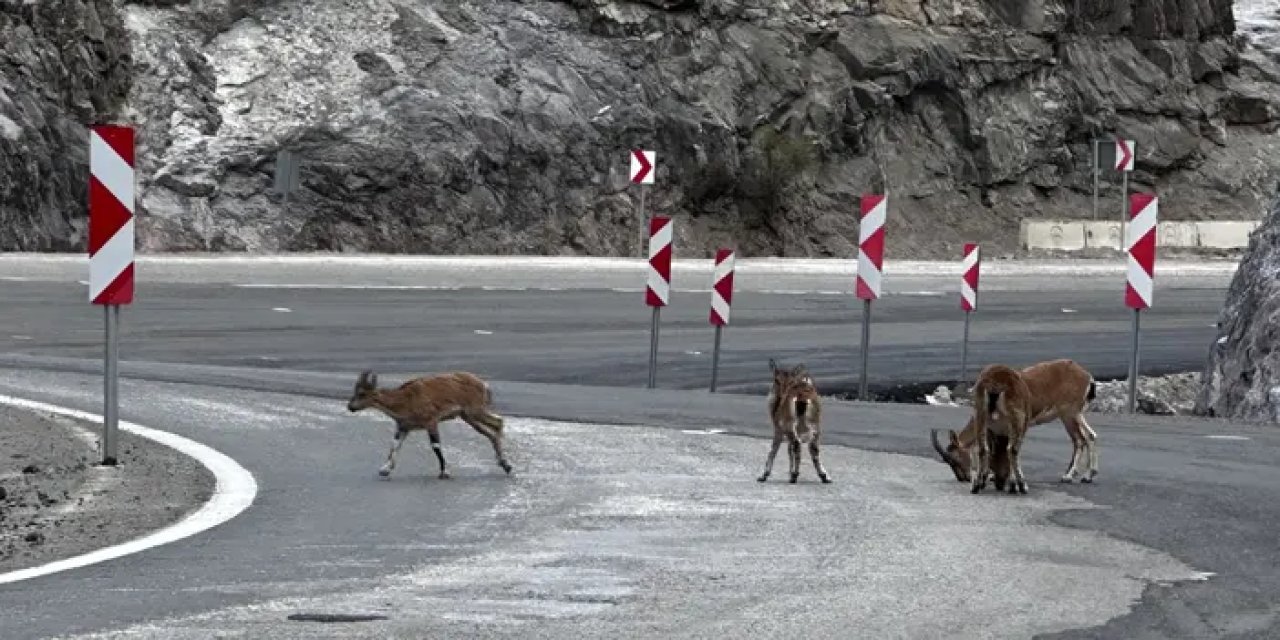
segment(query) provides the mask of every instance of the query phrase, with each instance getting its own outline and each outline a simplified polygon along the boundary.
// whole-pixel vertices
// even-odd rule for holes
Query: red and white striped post
[[[671,267],[673,248],[673,223],[669,217],[655,216],[650,221],[648,260],[648,271],[645,301],[652,309],[651,342],[648,384],[648,388],[654,388],[656,381],[656,374],[660,311],[662,307],[668,304],[670,293]]]
[[[967,355],[969,342],[971,317],[977,306],[977,293],[979,286],[980,260],[980,246],[975,243],[965,243],[963,250],[962,269],[960,291],[960,305],[965,314],[961,359],[960,376],[959,381],[963,388],[967,388]]]
[[[884,229],[887,213],[887,194],[864,194],[861,199],[861,214],[859,228],[859,250],[857,268],[856,296],[864,301],[861,343],[861,378],[859,390],[859,400],[867,400],[868,368],[868,356],[870,337],[871,303],[880,296],[883,265],[884,242]]]
[[[709,320],[715,328],[712,370],[710,392],[715,392],[718,374],[718,366],[720,353],[722,328],[729,323],[732,297],[735,260],[735,253],[730,249],[722,248],[717,250],[712,280],[711,304]]]
[[[1130,219],[1125,241],[1128,253],[1125,304],[1133,310],[1132,341],[1127,404],[1129,413],[1133,413],[1135,409],[1137,378],[1139,373],[1139,346],[1140,312],[1152,306],[1154,287],[1154,269],[1158,220],[1158,198],[1155,194],[1137,193],[1130,196]]]
[[[90,172],[88,206],[89,299],[92,304],[103,305],[105,314],[104,395],[104,424],[102,446],[102,464],[115,466],[117,461],[118,407],[118,340],[119,306],[133,302],[134,286],[134,252],[135,238],[133,217],[135,208],[134,131],[128,126],[101,125],[92,127],[90,133]]]

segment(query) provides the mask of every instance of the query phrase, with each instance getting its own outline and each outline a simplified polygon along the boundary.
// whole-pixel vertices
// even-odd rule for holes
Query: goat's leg
[[[1079,415],[1076,419],[1080,427],[1081,434],[1084,441],[1087,452],[1088,462],[1089,468],[1087,473],[1081,478],[1081,482],[1091,483],[1098,473],[1098,466],[1097,435],[1085,419],[1083,415]]]
[[[1009,439],[1009,456],[1011,479],[1009,486],[1009,493],[1027,494],[1027,484],[1020,465],[1020,450],[1029,425],[1025,424],[1019,425],[1014,424],[1014,430]]]
[[[820,461],[820,448],[816,433],[814,439],[809,442],[809,449],[810,455],[817,474],[820,480],[824,483],[831,483],[830,477]]]
[[[439,434],[438,423],[432,422],[426,427],[432,448],[438,460],[440,471],[438,477],[440,479],[448,479],[450,475],[446,467],[446,462],[442,452],[441,443]]]
[[[387,459],[379,470],[378,475],[385,478],[388,477],[395,466],[395,456],[407,438],[409,430],[406,424],[397,423],[397,427],[393,437],[393,442],[390,448]]]
[[[788,446],[788,450],[790,462],[790,483],[797,483],[798,479],[801,461],[801,447],[799,439],[792,433],[789,439]]]
[[[989,451],[986,431],[980,429],[975,438],[974,443],[970,450],[970,465],[972,480],[971,493],[977,494],[985,487],[989,469]]]
[[[502,448],[501,439],[501,435],[492,431],[483,424],[479,417],[474,417],[464,412],[460,417],[465,422],[491,442],[499,465],[508,475],[511,471],[512,467],[505,457]]]
[[[1083,460],[1085,449],[1085,443],[1078,424],[1074,419],[1064,417],[1062,421],[1071,440],[1073,446],[1071,459],[1066,470],[1060,479],[1061,482],[1068,483],[1074,482],[1079,464]]]
[[[775,430],[774,436],[770,450],[767,456],[765,468],[761,476],[757,477],[759,482],[765,482],[771,474],[772,467],[783,438],[780,432]]]

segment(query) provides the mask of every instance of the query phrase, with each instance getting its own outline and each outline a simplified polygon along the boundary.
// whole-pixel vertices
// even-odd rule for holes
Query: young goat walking
[[[450,478],[441,448],[438,423],[455,418],[460,418],[491,442],[499,464],[508,475],[513,467],[506,461],[502,448],[504,419],[490,410],[492,395],[488,385],[478,377],[468,372],[451,372],[411,379],[395,389],[378,389],[376,374],[366,370],[359,375],[347,406],[351,413],[374,407],[396,422],[394,440],[386,461],[379,471],[379,476],[388,477],[395,466],[395,456],[410,432],[416,430],[426,430],[440,467],[439,479]]]
[[[787,439],[790,464],[790,483],[797,483],[802,456],[801,445],[807,444],[817,475],[823,483],[830,483],[831,479],[820,461],[819,441],[821,434],[820,418],[821,414],[820,398],[811,376],[802,363],[789,370],[779,368],[771,358],[769,364],[773,374],[773,383],[768,399],[769,411],[774,430],[774,436],[763,474],[757,480],[764,483],[770,475],[777,452],[783,440]]]
[[[970,447],[970,468],[972,472],[972,493],[977,494],[985,487],[991,465],[991,443],[1000,438],[988,438],[989,434],[1007,437],[1008,465],[1008,493],[1027,493],[1027,486],[1020,464],[1020,450],[1031,421],[1031,393],[1020,372],[1004,365],[994,364],[986,367],[980,372],[973,389],[974,446]]]

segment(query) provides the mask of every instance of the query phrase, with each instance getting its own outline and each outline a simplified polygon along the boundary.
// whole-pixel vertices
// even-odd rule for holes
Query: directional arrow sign
[[[653,169],[656,162],[656,153],[652,151],[640,150],[633,150],[631,156],[631,182],[639,184],[654,184],[654,173]]]
[[[1116,162],[1115,169],[1120,171],[1129,172],[1133,171],[1134,167],[1134,155],[1135,141],[1131,140],[1125,140],[1116,138]]]

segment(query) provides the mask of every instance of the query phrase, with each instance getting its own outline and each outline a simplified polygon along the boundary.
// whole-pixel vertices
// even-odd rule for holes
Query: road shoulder
[[[210,499],[216,482],[212,473],[197,461],[169,447],[126,432],[119,434],[119,465],[113,468],[98,465],[96,425],[70,418],[0,404],[0,501],[0,574],[30,568],[132,540],[178,521]]]

